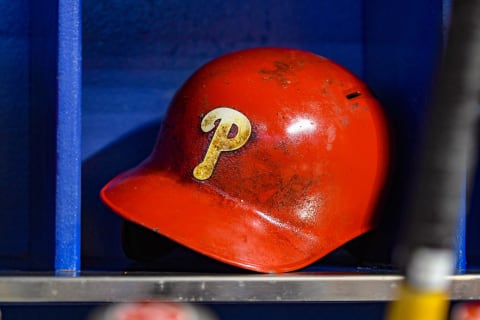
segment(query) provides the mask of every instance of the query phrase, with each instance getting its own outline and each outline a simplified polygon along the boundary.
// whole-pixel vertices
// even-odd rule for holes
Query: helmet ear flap
[[[142,226],[124,219],[122,226],[122,248],[126,256],[130,259],[139,262],[152,262],[171,252],[176,245],[176,243],[164,236]]]

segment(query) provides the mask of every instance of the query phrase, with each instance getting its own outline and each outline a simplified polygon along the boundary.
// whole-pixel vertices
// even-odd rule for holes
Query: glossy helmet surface
[[[231,53],[209,62],[192,75],[178,91],[171,102],[152,154],[138,166],[121,174],[108,183],[101,192],[102,201],[123,217],[215,259],[240,267],[261,272],[286,272],[304,267],[372,228],[375,208],[386,177],[388,158],[388,138],[386,122],[380,105],[363,82],[343,67],[325,58],[301,50],[281,48],[257,48]]]

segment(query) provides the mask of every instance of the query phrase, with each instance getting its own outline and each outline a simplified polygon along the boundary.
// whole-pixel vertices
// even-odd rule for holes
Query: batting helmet
[[[372,228],[374,211],[386,176],[388,157],[388,142],[386,122],[380,105],[363,82],[343,67],[325,58],[300,50],[281,48],[257,48],[231,53],[209,62],[192,75],[174,96],[162,125],[154,150],[146,160],[136,167],[119,175],[106,185],[100,194],[104,202],[123,217],[215,259],[240,267],[261,272],[286,272],[304,267]]]

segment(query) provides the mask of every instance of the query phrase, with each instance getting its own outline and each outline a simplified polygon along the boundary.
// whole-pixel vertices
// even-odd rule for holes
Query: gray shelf
[[[135,301],[141,299],[166,299],[185,302],[292,302],[363,301],[388,301],[394,299],[396,290],[402,279],[400,275],[322,274],[286,274],[282,275],[120,275],[97,276],[85,275],[74,277],[46,276],[0,276],[0,302],[24,303],[63,302],[96,302]],[[451,299],[456,300],[480,300],[480,275],[456,275],[451,277]]]

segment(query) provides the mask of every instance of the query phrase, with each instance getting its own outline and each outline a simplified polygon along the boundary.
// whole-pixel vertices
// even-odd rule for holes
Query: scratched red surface
[[[119,175],[102,190],[102,199],[114,210],[124,217],[149,228],[204,254],[230,264],[259,272],[284,272],[299,269],[317,260],[348,241],[373,227],[373,213],[386,176],[388,161],[388,136],[382,108],[363,82],[347,70],[327,59],[304,51],[281,48],[259,48],[235,52],[214,60],[198,70],[177,92],[171,103],[156,145],[150,157],[137,167]],[[211,177],[201,182],[193,176],[193,170],[203,159],[217,131],[203,132],[200,126],[203,116],[221,106],[241,112],[251,122],[251,136],[238,150],[220,152]],[[230,139],[239,133],[233,128],[223,139]]]

